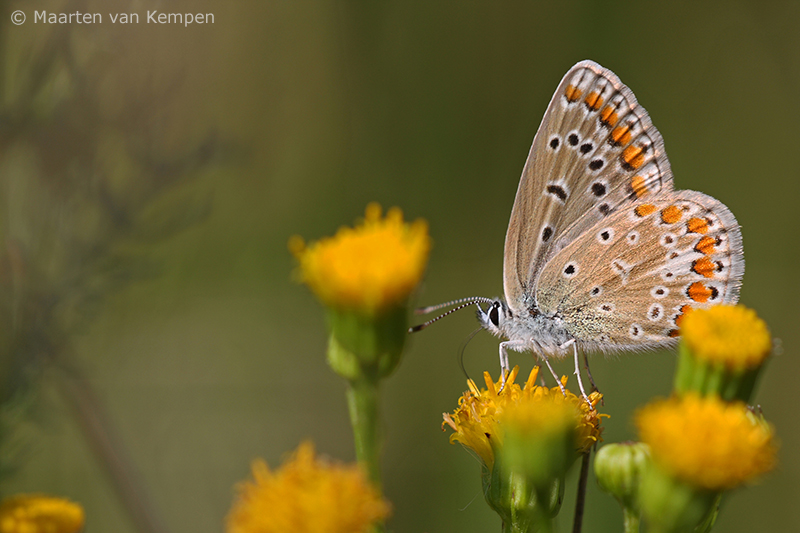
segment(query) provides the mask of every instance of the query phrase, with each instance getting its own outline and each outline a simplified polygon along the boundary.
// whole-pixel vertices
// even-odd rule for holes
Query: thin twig
[[[584,510],[589,467],[591,451],[591,449],[583,455],[576,499],[576,503],[573,526],[572,533],[581,533]]]
[[[143,483],[127,455],[125,447],[114,429],[112,422],[88,380],[76,368],[60,368],[66,371],[57,376],[60,391],[72,409],[85,438],[108,475],[119,498],[134,523],[136,531],[143,533],[166,533],[167,529],[149,500]]]

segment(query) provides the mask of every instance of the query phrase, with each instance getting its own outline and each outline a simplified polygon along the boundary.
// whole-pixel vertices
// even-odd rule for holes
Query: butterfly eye
[[[495,327],[499,327],[499,307],[500,307],[499,303],[495,302],[492,306],[489,312],[489,316],[490,320]]]

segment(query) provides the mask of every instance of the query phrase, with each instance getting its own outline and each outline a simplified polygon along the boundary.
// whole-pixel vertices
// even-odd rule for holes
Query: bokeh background
[[[500,296],[503,240],[518,179],[535,131],[556,86],[570,65],[588,57],[613,70],[632,88],[664,137],[678,188],[699,189],[727,203],[742,225],[747,265],[741,300],[766,319],[780,345],[760,384],[756,399],[782,439],[780,465],[761,484],[730,495],[716,529],[731,532],[800,530],[800,430],[796,421],[800,295],[798,278],[800,73],[800,5],[796,2],[595,2],[117,1],[30,0],[1,3],[0,223],[3,287],[3,393],[15,399],[2,427],[15,452],[4,456],[3,494],[37,490],[67,496],[86,506],[88,533],[136,531],[81,425],[92,412],[112,421],[127,458],[169,532],[221,532],[236,482],[249,476],[249,461],[260,456],[275,466],[305,438],[332,457],[350,461],[354,457],[342,383],[323,362],[326,343],[322,311],[307,289],[293,282],[288,237],[320,238],[357,219],[369,201],[401,207],[409,218],[427,218],[435,244],[418,304],[431,304],[469,295]],[[413,337],[401,366],[384,387],[385,490],[394,507],[392,531],[498,531],[501,523],[481,499],[478,461],[440,431],[441,414],[454,408],[466,382],[458,364],[459,347],[476,325],[473,313],[464,311]],[[606,397],[606,442],[635,438],[629,417],[637,407],[670,391],[675,354],[664,352],[594,359],[593,373]],[[591,479],[584,532],[620,531],[621,512]],[[464,362],[471,376],[498,369],[496,340],[483,333],[468,345]],[[33,10],[102,12],[103,25],[49,25],[33,22]],[[146,23],[146,11],[215,13],[214,25],[158,26]],[[97,394],[92,401],[63,384],[78,371]],[[139,25],[113,25],[107,12],[138,12]],[[560,518],[563,531],[571,525],[574,489],[570,489]],[[20,27],[9,23],[14,9],[26,11],[29,20]],[[511,360],[528,372],[534,361],[519,353]],[[101,410],[75,408],[84,399]]]

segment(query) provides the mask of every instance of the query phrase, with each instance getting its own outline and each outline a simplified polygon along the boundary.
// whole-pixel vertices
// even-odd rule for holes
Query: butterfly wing
[[[669,345],[678,335],[681,318],[690,310],[722,303],[737,303],[744,270],[743,248],[739,227],[733,215],[724,204],[707,195],[692,191],[665,192],[621,206],[616,211],[597,223],[558,252],[543,268],[536,291],[540,312],[561,317],[568,331],[582,347],[591,350],[612,351]]]
[[[553,255],[596,223],[644,196],[672,190],[672,175],[661,136],[632,93],[613,72],[591,61],[584,61],[575,65],[563,78],[550,103],[534,140],[520,180],[505,240],[504,267],[504,287],[507,304],[516,312],[535,306],[533,291],[542,267]]]

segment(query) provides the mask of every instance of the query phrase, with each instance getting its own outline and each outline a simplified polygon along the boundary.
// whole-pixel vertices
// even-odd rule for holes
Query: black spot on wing
[[[559,185],[555,185],[551,184],[546,187],[546,191],[550,194],[558,197],[560,201],[564,202],[567,198],[567,194],[563,187]]]
[[[592,184],[591,188],[592,192],[595,196],[600,197],[604,196],[606,193],[606,188],[604,184],[602,183],[597,182]]]

